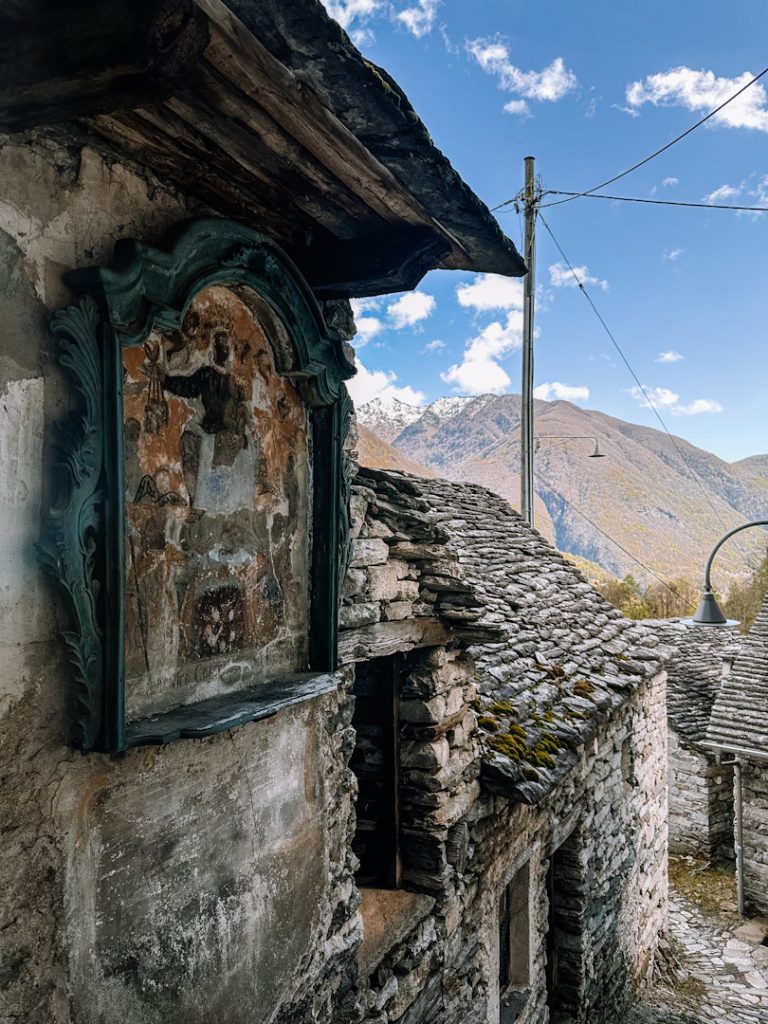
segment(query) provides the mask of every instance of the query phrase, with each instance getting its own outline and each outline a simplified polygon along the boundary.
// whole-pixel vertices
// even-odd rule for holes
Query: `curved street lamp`
[[[600,452],[598,438],[593,435],[535,435],[535,450],[537,450],[541,441],[546,440],[567,440],[585,439],[593,441],[595,444],[594,451],[586,457],[594,458],[601,458],[605,457],[604,453]]]
[[[720,548],[730,537],[748,528],[759,526],[768,526],[768,520],[759,520],[743,524],[733,529],[720,538],[713,548],[706,564],[704,582],[704,589],[700,603],[692,618],[682,620],[685,625],[696,626],[713,626],[717,627],[734,626],[739,624],[739,620],[731,620],[727,618],[716,600],[712,591],[711,580],[711,569],[714,558]]]

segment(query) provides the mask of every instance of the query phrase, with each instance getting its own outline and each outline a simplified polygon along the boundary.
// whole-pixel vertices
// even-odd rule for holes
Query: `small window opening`
[[[357,665],[354,689],[355,709],[352,723],[358,736],[350,765],[358,780],[357,823],[353,849],[360,863],[357,875],[358,886],[397,889],[401,886],[400,755],[400,696],[403,662],[401,654],[390,657],[377,659]]]
[[[502,889],[499,900],[498,927],[499,970],[498,974],[500,1017],[500,1024],[514,1024],[527,1002],[530,990],[530,866],[527,862]]]

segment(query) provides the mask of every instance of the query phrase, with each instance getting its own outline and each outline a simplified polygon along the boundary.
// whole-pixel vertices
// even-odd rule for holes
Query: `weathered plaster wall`
[[[348,728],[352,710],[343,688],[310,705],[205,741],[183,741],[161,749],[136,750],[122,757],[76,754],[68,746],[73,709],[55,602],[38,568],[35,552],[50,463],[51,423],[65,412],[69,393],[54,365],[47,324],[50,313],[69,301],[61,274],[69,268],[107,261],[119,236],[156,242],[165,230],[194,212],[190,204],[141,173],[86,147],[64,146],[50,139],[6,143],[0,150],[0,310],[4,332],[0,346],[0,596],[0,879],[0,1020],[40,1024],[146,1024],[219,1020],[259,1022],[273,1021],[278,1005],[310,998],[320,1020],[341,1019],[342,1011],[330,1008],[360,932],[347,859],[351,813]]]

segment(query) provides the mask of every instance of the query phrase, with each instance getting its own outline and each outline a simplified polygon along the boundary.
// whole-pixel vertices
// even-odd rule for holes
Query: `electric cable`
[[[582,197],[597,199],[655,205],[698,208],[710,210],[715,209],[749,212],[768,213],[768,206],[747,206],[728,204],[720,204],[701,202],[665,200],[646,198],[608,195],[601,193],[579,193],[556,190],[547,190],[546,194],[563,195],[575,198]],[[560,203],[546,203],[540,205],[540,209],[558,205]]]
[[[671,442],[682,462],[720,523],[725,528],[727,526],[696,473],[689,464],[677,442],[667,426],[620,346],[567,257],[543,215],[538,210],[538,216],[551,238],[577,284],[641,392],[648,406],[653,412]],[[755,569],[740,550],[740,556],[749,570],[754,573]]]
[[[588,196],[628,175],[651,161],[685,138],[717,114],[729,104],[768,73],[768,66],[762,71],[706,115],[679,135],[649,155],[618,174],[587,190],[575,194],[548,205],[555,206],[570,202],[577,198]],[[492,212],[515,202],[517,197],[504,202],[493,208]]]
[[[676,597],[680,596],[678,591],[653,570],[623,546],[566,498],[547,483],[542,481],[545,487],[569,508],[612,543],[665,587]]]

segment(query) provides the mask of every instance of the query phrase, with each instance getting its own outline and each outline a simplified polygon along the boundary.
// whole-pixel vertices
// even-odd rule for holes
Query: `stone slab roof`
[[[740,637],[734,629],[722,628],[687,627],[676,619],[663,620],[647,620],[644,624],[655,633],[670,653],[664,665],[667,671],[667,708],[669,725],[685,744],[701,752],[712,710],[721,682],[724,659]]]
[[[474,620],[462,622],[462,639],[470,646],[476,661],[478,695],[476,706],[483,747],[482,775],[486,786],[513,799],[533,804],[545,797],[578,762],[580,748],[593,737],[599,724],[619,708],[640,685],[658,672],[664,651],[652,629],[628,619],[602,598],[575,567],[523,521],[504,499],[477,485],[418,478],[392,471],[385,475],[392,484],[414,488],[430,510],[430,518],[446,532],[449,546],[456,551],[463,576],[483,611]],[[488,629],[497,630],[497,637],[489,643]]]
[[[741,639],[738,650],[729,672],[725,673],[713,707],[706,740],[722,749],[752,751],[768,759],[768,596],[750,632]]]

